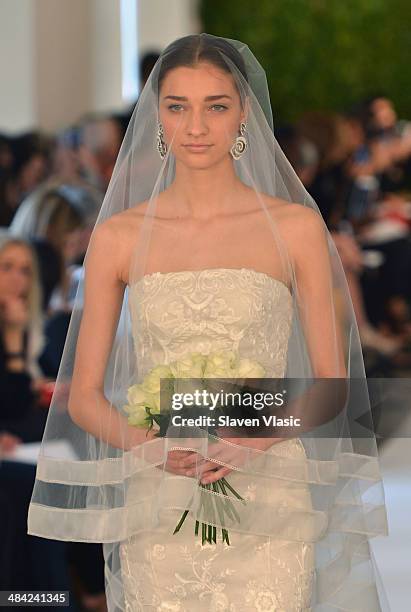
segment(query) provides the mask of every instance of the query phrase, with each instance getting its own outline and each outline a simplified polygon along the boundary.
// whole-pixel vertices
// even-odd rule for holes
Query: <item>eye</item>
[[[169,105],[168,108],[170,110],[173,112],[178,112],[178,110],[183,108],[184,107],[180,104],[171,104],[173,105]]]
[[[29,278],[31,277],[32,273],[32,271],[30,267],[23,267],[21,270],[21,271],[23,274],[25,276]]]
[[[221,112],[225,110],[227,110],[228,107],[224,105],[220,104],[215,104],[211,106],[212,109],[216,109],[218,111],[216,112]]]

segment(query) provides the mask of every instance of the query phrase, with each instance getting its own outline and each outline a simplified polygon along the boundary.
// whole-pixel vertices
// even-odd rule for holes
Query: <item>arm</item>
[[[331,422],[345,408],[347,399],[347,373],[343,345],[342,329],[343,319],[342,304],[339,303],[338,295],[333,286],[332,270],[327,239],[327,231],[321,216],[314,210],[300,207],[292,216],[293,230],[289,225],[290,251],[295,273],[297,306],[311,366],[314,382],[309,385],[304,393],[298,395],[287,403],[287,412],[295,417],[301,418],[301,431],[308,431]]]
[[[300,207],[299,218],[294,224],[295,233],[292,242],[292,257],[294,261],[298,298],[298,305],[300,317],[303,328],[314,376],[320,378],[345,378],[347,374],[345,364],[341,327],[342,322],[338,314],[338,305],[335,289],[332,285],[332,277],[331,264],[327,241],[327,231],[320,215],[315,210]]]
[[[126,418],[116,408],[112,407],[104,395],[104,377],[120,314],[124,291],[124,284],[121,278],[119,249],[124,241],[121,229],[110,222],[106,222],[96,228],[92,236],[85,264],[84,306],[77,344],[68,408],[71,417],[76,424],[97,438],[102,439],[112,446],[127,450],[151,437],[143,430],[129,425]]]
[[[284,228],[295,269],[299,300],[299,310],[311,363],[314,371],[314,378],[342,378],[341,384],[314,384],[309,391],[287,405],[287,412],[281,415],[297,417],[304,414],[303,427],[307,430],[327,422],[344,406],[345,384],[344,379],[346,375],[339,326],[334,307],[332,280],[325,226],[319,214],[298,204],[288,206],[290,214],[287,224]],[[275,443],[295,437],[297,433],[295,429],[278,431],[274,429],[272,437],[227,438],[229,442],[265,451]],[[189,474],[196,473],[202,475],[201,482],[206,483],[214,482],[230,473],[230,469],[226,467],[219,467],[212,461],[206,461],[198,468]],[[237,449],[214,444],[209,446],[208,457],[228,461],[236,456]],[[187,457],[180,464],[190,470],[195,463],[195,459]],[[341,398],[340,403],[334,401]],[[336,391],[342,394],[336,396]]]

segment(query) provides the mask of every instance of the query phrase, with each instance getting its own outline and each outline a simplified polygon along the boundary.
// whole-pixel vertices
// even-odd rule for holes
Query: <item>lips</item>
[[[213,145],[204,144],[200,144],[196,143],[195,144],[191,144],[183,145],[185,148],[193,152],[200,152],[205,151]]]

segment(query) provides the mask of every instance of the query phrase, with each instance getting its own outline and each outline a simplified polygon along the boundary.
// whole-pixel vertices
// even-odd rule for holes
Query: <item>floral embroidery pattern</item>
[[[177,511],[161,518],[159,529],[138,534],[120,543],[119,551],[126,612],[309,612],[314,564],[314,546],[303,542],[293,542],[245,533],[233,532],[230,546],[222,542],[203,545],[193,537],[193,519],[188,517],[177,540],[170,534],[181,513]],[[285,284],[263,273],[244,269],[208,269],[195,272],[155,273],[146,276],[130,289],[130,302],[135,348],[142,376],[157,363],[167,363],[189,352],[207,352],[211,350],[235,350],[263,364],[268,376],[279,377],[284,376],[292,313],[292,298]],[[240,493],[248,500],[262,499],[281,507],[286,514],[290,506],[303,507],[310,502],[305,485],[267,489],[266,483],[237,473],[237,483],[241,488]],[[299,441],[289,440],[278,444],[277,452],[283,456],[298,457],[304,452]]]
[[[209,269],[188,272],[156,273],[145,276],[130,289],[130,305],[135,347],[142,376],[156,364],[173,361],[190,352],[206,353],[212,350],[234,350],[260,362],[266,370],[267,376],[280,377],[284,375],[287,348],[292,316],[292,299],[286,285],[266,274],[244,269]]]

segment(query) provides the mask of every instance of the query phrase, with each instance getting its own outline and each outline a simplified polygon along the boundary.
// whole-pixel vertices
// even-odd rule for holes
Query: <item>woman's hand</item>
[[[156,465],[156,468],[164,470],[179,475],[186,475],[186,468],[181,467],[181,462],[190,457],[196,455],[196,452],[191,450],[181,450],[178,449],[174,450],[170,450],[167,455],[167,459],[165,463]],[[154,427],[153,428],[144,432],[143,440],[140,439],[136,447],[136,452],[140,454],[140,449],[143,444],[150,441],[158,439],[157,432],[158,434],[158,428]]]
[[[11,296],[1,299],[1,319],[6,331],[22,331],[27,327],[29,320],[29,311],[27,303],[25,300],[19,297]]]
[[[2,338],[6,353],[22,353],[24,348],[24,332],[27,327],[29,320],[29,310],[27,302],[20,297],[12,296],[7,296],[2,299],[0,305],[1,310]],[[26,365],[24,356],[13,356],[7,360],[7,367],[8,371],[21,372],[25,370]]]
[[[218,430],[219,438],[217,442],[209,442],[208,449],[207,458],[204,458],[201,454],[194,450],[169,450],[167,457],[167,461],[157,467],[177,475],[192,477],[198,479],[203,483],[215,482],[232,471],[232,469],[220,463],[240,465],[246,460],[248,455],[247,450],[243,447],[264,451],[275,443],[281,442],[284,438],[258,438],[230,437],[226,438],[228,444],[225,444],[223,435],[225,427]],[[150,431],[146,439],[154,439],[155,433]]]
[[[264,451],[274,444],[283,440],[283,438],[258,438],[230,437],[226,438],[220,435],[222,441],[214,442],[210,442],[208,446],[208,458],[199,457],[197,452],[175,451],[187,454],[176,457],[172,464],[176,469],[175,473],[196,478],[200,478],[202,483],[208,483],[216,481],[230,473],[232,469],[220,463],[224,463],[242,465],[247,458],[248,454],[244,447]],[[224,428],[220,428],[219,433],[224,434]],[[223,443],[225,439],[229,443],[227,444]]]
[[[17,436],[8,432],[4,431],[5,432],[0,432],[0,455],[12,452],[18,445],[22,443],[22,439]]]

